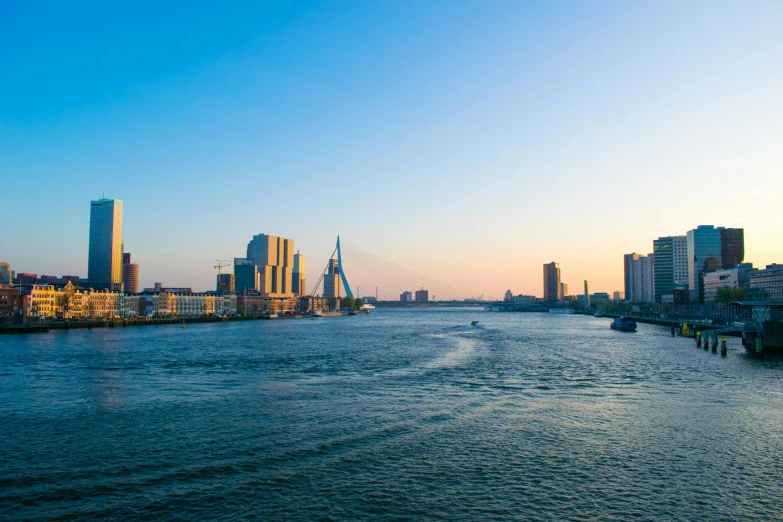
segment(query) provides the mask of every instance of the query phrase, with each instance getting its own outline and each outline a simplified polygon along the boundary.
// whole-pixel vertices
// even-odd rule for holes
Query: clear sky
[[[156,281],[202,290],[214,288],[214,260],[244,256],[249,237],[260,232],[291,237],[307,259],[310,282],[326,261],[338,233],[351,244],[467,292],[500,297],[504,291],[542,295],[542,264],[555,259],[572,291],[588,278],[594,291],[622,290],[622,254],[651,252],[653,239],[706,224],[745,227],[746,260],[762,266],[783,259],[783,2],[379,1],[331,2],[94,2],[7,2],[0,17],[0,180],[4,226],[0,227],[0,257],[18,271],[86,276],[90,201],[105,195],[124,200],[124,240],[139,266],[142,286]]]

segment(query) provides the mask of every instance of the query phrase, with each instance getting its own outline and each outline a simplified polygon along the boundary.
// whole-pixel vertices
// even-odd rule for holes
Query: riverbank
[[[29,325],[10,325],[0,326],[0,334],[16,334],[39,333],[54,330],[105,328],[144,326],[172,324],[211,323],[237,321],[274,320],[302,319],[311,317],[311,314],[279,314],[278,317],[269,317],[264,315],[205,317],[149,318],[98,319],[88,320],[58,320]],[[348,316],[348,312],[337,312],[324,315],[320,317]]]

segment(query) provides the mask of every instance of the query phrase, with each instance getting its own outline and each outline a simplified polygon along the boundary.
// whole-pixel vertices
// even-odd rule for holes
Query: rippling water
[[[635,335],[611,331],[607,319],[541,314],[513,314],[433,310],[379,310],[371,316],[298,320],[109,329],[0,337],[0,520],[52,518],[330,520],[347,519],[705,520],[776,519],[783,517],[783,362],[748,358],[736,339],[730,339],[728,358],[697,349],[692,340],[671,337],[667,329],[643,324]],[[465,326],[479,318],[480,327]]]

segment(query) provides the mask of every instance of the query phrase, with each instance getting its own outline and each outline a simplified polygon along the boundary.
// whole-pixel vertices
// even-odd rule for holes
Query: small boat
[[[627,332],[636,332],[637,326],[635,320],[629,317],[620,317],[613,320],[613,321],[610,325],[611,329]]]
[[[371,304],[365,304],[361,306],[360,311],[361,311],[367,314],[371,313],[371,311],[375,309],[375,306]]]
[[[596,312],[592,315],[597,318],[603,317],[603,313],[599,311]]]

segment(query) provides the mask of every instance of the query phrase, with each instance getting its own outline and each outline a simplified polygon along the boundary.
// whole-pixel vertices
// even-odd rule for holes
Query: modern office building
[[[216,292],[219,294],[227,294],[235,291],[235,278],[234,274],[228,273],[224,274],[222,273],[217,275],[216,284]]]
[[[123,253],[123,263],[122,267],[123,281],[123,288],[126,293],[138,293],[139,277],[139,265],[131,262],[131,253]]]
[[[324,283],[324,290],[323,297],[328,298],[338,298],[343,297],[341,284],[342,284],[339,272],[338,261],[331,258],[327,266],[327,273],[325,274],[323,279]]]
[[[612,300],[615,301],[619,301],[623,300],[623,293],[619,291],[614,291],[613,293]]]
[[[704,303],[703,278],[706,273],[722,268],[721,249],[721,232],[712,225],[701,225],[696,228],[687,232],[688,280],[689,294],[692,302]]]
[[[718,227],[721,244],[721,261],[723,269],[728,269],[735,268],[744,261],[744,229],[740,228],[730,228]]]
[[[113,291],[122,291],[122,218],[123,204],[121,200],[109,199],[100,199],[91,202],[90,228],[88,266],[88,279],[90,286],[96,289],[105,289]]]
[[[404,291],[400,296],[400,302],[410,302],[413,300],[413,296],[412,292],[408,291]]]
[[[568,290],[568,284],[566,283],[561,282],[560,285],[560,300],[564,299],[569,295]]]
[[[13,284],[13,277],[10,263],[6,262],[0,262],[0,284],[9,284],[7,285]]]
[[[236,292],[240,292],[245,293],[258,291],[259,287],[259,274],[254,260],[246,258],[234,258],[234,274],[235,288]]]
[[[294,259],[294,240],[266,234],[258,234],[253,236],[247,247],[247,259],[253,259],[259,275],[259,292],[268,297],[293,297],[292,278]]]
[[[301,296],[306,295],[305,262],[304,255],[300,254],[298,251],[293,257],[292,286],[292,292],[297,295]]]
[[[422,289],[415,291],[415,301],[418,303],[425,303],[429,302],[429,299],[428,290]]]
[[[728,287],[734,289],[742,289],[747,296],[750,290],[750,279],[749,274],[755,271],[751,263],[742,263],[730,269],[721,269],[711,272],[705,274],[703,279],[704,297],[704,303],[710,303],[714,302],[719,288]]]
[[[762,269],[753,270],[749,272],[749,298],[772,301],[783,302],[783,264],[771,264]]]
[[[514,297],[513,294],[510,289],[506,291],[504,297],[504,302],[512,302]]]
[[[544,297],[544,301],[552,302],[561,300],[563,297],[560,278],[561,276],[559,264],[554,262],[543,265],[543,275]]]
[[[687,236],[666,236],[653,240],[654,252],[654,281],[655,303],[672,302],[676,288],[687,288],[688,284],[687,241]]]
[[[645,256],[634,253],[624,255],[625,300],[631,302],[654,302],[655,296],[654,284],[655,262],[655,257],[653,253]]]

